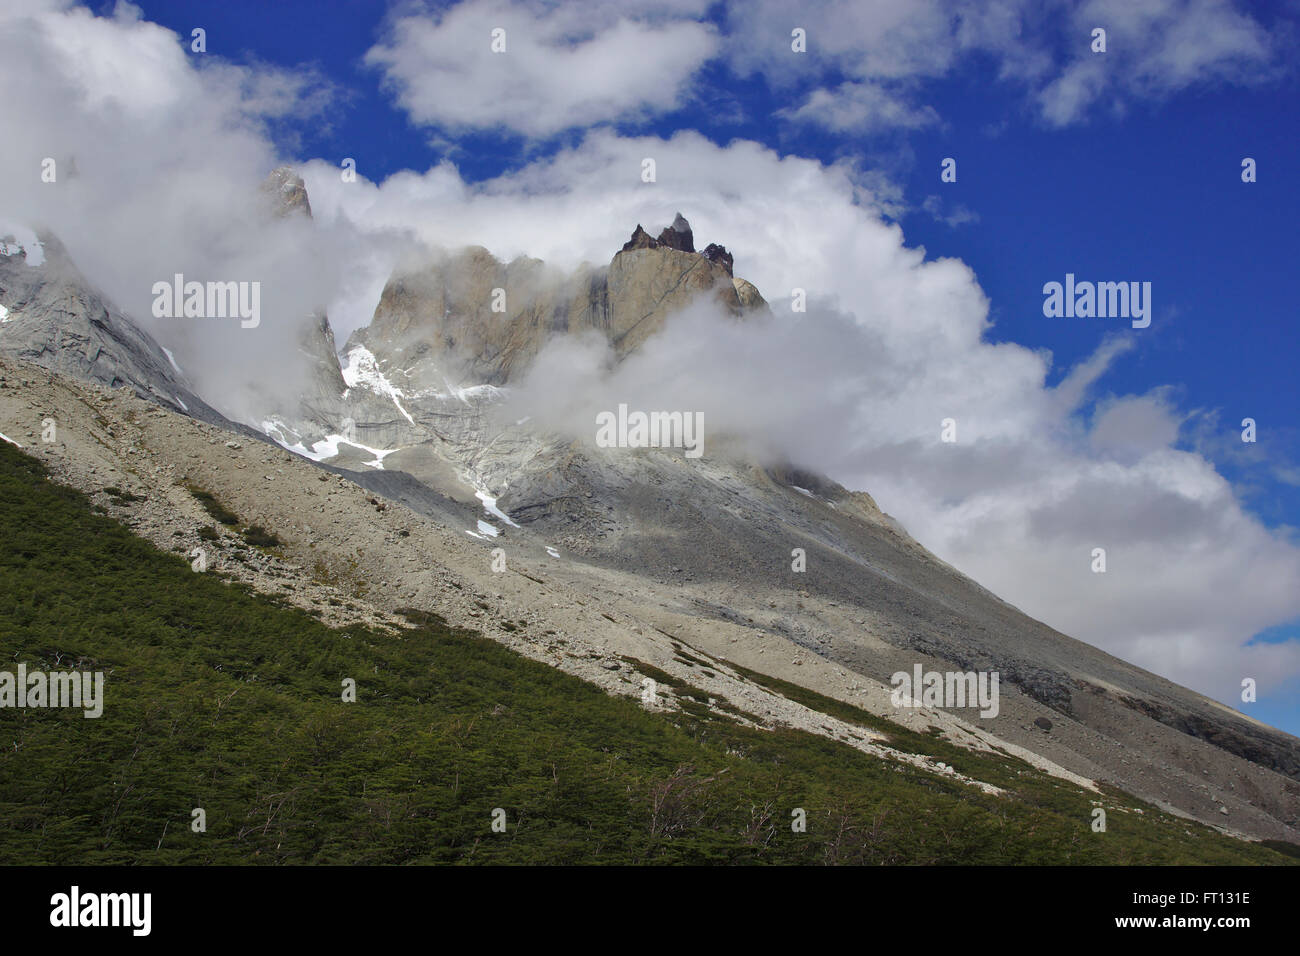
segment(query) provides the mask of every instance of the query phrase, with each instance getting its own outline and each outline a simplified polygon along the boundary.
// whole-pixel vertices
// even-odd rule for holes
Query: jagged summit
[[[716,243],[697,253],[690,224],[679,212],[656,240],[638,223],[630,239],[605,267],[584,266],[567,275],[534,259],[520,258],[505,264],[479,246],[439,256],[423,267],[393,275],[384,290],[370,325],[357,333],[344,351],[365,345],[383,366],[390,361],[430,388],[445,377],[472,384],[504,385],[526,368],[547,341],[556,336],[594,331],[605,336],[620,359],[662,328],[665,321],[700,297],[712,299],[724,312],[739,317],[767,305],[755,287],[732,274],[732,256]]]
[[[631,251],[637,249],[658,247],[659,243],[646,232],[639,222],[628,242],[624,244],[621,251]]]
[[[733,257],[723,245],[712,243],[705,248],[701,254],[706,258],[722,267],[729,276],[733,275]]]
[[[678,211],[672,224],[663,230],[657,240],[660,245],[690,253],[695,253],[693,233],[687,220]]]
[[[734,259],[724,246],[713,242],[699,252],[695,249],[693,232],[688,221],[678,211],[671,225],[663,229],[656,240],[638,223],[628,242],[624,244],[621,251],[625,252],[642,249],[666,248],[692,254],[698,254],[721,267],[728,276],[732,276]]]
[[[666,248],[692,254],[697,254],[717,265],[730,277],[734,276],[733,270],[734,258],[723,245],[711,243],[698,253],[695,248],[693,232],[688,221],[678,212],[670,226],[664,228],[656,240],[638,223],[630,239],[622,248],[622,252],[644,249]]]

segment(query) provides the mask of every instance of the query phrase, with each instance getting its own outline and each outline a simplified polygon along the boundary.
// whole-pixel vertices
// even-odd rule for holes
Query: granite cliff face
[[[130,387],[136,394],[207,422],[229,424],[225,418],[195,393],[187,377],[155,339],[120,311],[84,278],[56,236],[41,234],[39,249],[23,248],[11,237],[0,236],[5,254],[0,254],[0,354],[83,381],[94,382],[111,388]]]
[[[441,484],[449,474],[479,473],[478,484],[488,480],[496,456],[542,461],[564,458],[567,441],[502,424],[492,413],[503,392],[526,371],[546,343],[563,336],[601,335],[617,361],[627,357],[690,303],[707,300],[738,321],[768,305],[754,285],[731,275],[732,257],[716,244],[697,254],[690,224],[680,215],[654,240],[640,224],[607,266],[583,265],[569,274],[524,256],[505,264],[478,245],[436,255],[419,268],[406,268],[388,279],[370,324],[352,334],[344,348],[341,391],[327,355],[328,326],[315,331],[315,343],[304,347],[314,364],[310,399],[268,413],[268,434],[287,446],[353,463],[383,451],[384,467],[406,469],[422,481]],[[568,499],[557,471],[549,470],[543,486]]]
[[[295,383],[294,394],[287,394],[283,382],[248,383],[246,387],[254,393],[253,402],[265,411],[248,423],[286,447],[314,456],[312,449],[322,442],[332,449],[336,438],[356,438],[353,423],[357,417],[372,424],[385,423],[394,411],[390,403],[363,391],[348,397],[349,388],[343,374],[334,333],[326,313],[319,312],[305,318],[295,328],[294,340],[298,354],[286,369],[286,376]],[[299,216],[312,219],[311,207],[304,182],[291,167],[277,167],[260,186],[271,215],[280,218]]]
[[[594,331],[606,337],[618,358],[624,357],[657,331],[667,318],[701,296],[711,297],[736,317],[767,305],[752,284],[731,276],[732,258],[719,246],[709,246],[715,253],[695,253],[690,225],[680,214],[656,241],[639,224],[629,241],[604,268],[585,265],[567,276],[534,259],[522,257],[503,264],[481,246],[438,257],[425,268],[396,275],[386,285],[370,326],[353,335],[345,352],[360,345],[376,356],[383,371],[401,368],[408,384],[418,389],[452,382],[499,386],[517,378],[547,341],[556,336]]]

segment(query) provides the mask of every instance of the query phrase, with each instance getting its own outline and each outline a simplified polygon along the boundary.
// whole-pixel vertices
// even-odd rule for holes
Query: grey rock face
[[[155,340],[89,285],[56,237],[43,233],[44,263],[29,266],[26,254],[0,255],[0,302],[9,312],[0,326],[0,353],[80,380],[94,382],[113,388],[128,386],[138,395],[208,422],[224,424],[230,423],[192,391],[190,384]]]
[[[311,209],[304,181],[291,167],[281,166],[272,171],[262,185],[262,192],[268,199],[276,215],[282,216],[297,215],[305,215],[311,218]]]
[[[346,399],[347,385],[343,378],[336,341],[327,316],[321,312],[307,319],[298,331],[297,348],[306,361],[297,379],[300,383],[296,400],[286,403],[285,399],[269,397],[279,390],[269,389],[266,404],[270,420],[275,423],[274,437],[286,443],[310,448],[320,441],[336,434],[354,432],[349,424],[359,412],[367,420],[381,420],[393,410],[382,403],[368,403],[364,395],[351,402]],[[260,187],[274,214],[279,217],[301,216],[311,219],[312,213],[304,181],[291,167],[281,166],[272,171]]]

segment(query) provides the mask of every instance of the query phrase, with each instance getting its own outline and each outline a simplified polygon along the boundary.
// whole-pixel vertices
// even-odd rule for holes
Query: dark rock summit
[[[678,212],[671,226],[665,228],[657,239],[658,245],[689,253],[695,253],[692,231],[688,221]]]
[[[733,256],[728,252],[724,246],[714,243],[712,243],[703,250],[702,255],[706,258],[722,267],[729,276],[733,275]]]
[[[631,237],[622,247],[623,252],[644,249],[664,248],[692,254],[697,254],[721,267],[728,277],[733,277],[734,258],[721,244],[711,243],[698,253],[695,248],[693,232],[688,222],[679,212],[670,226],[664,228],[656,240],[638,223]]]
[[[629,241],[624,244],[621,251],[629,251],[637,249],[650,248],[656,248],[659,243],[647,233],[639,223],[635,229]]]

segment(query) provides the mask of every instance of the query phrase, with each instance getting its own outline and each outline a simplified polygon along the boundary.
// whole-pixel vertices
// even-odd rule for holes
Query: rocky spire
[[[678,211],[672,224],[661,232],[657,241],[659,245],[685,252],[694,253],[693,233],[687,220]]]
[[[654,248],[658,246],[658,242],[651,237],[643,228],[640,224],[638,224],[630,240],[622,246],[622,251],[627,251],[644,248]]]
[[[658,238],[652,238],[639,223],[630,239],[622,248],[623,252],[640,249],[668,248],[687,253],[700,255],[723,268],[726,274],[734,278],[733,267],[733,256],[720,244],[712,243],[697,253],[694,246],[693,233],[688,221],[678,211],[672,224],[661,232]]]
[[[706,258],[722,266],[729,276],[733,275],[733,256],[728,252],[724,246],[714,243],[712,243],[705,248],[701,254]]]
[[[623,251],[646,248],[668,248],[696,255],[693,232],[688,221],[678,211],[671,225],[663,229],[656,240],[638,224],[631,238],[623,247]]]

